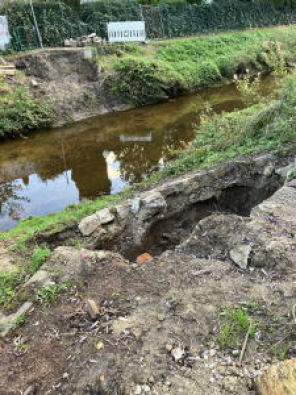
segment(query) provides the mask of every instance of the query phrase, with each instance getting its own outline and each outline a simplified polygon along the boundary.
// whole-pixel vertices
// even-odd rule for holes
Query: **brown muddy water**
[[[117,194],[127,186],[141,179],[161,167],[171,149],[179,149],[194,138],[194,130],[198,124],[200,113],[211,104],[215,112],[230,111],[244,107],[241,97],[234,85],[225,87],[209,89],[194,95],[183,97],[164,103],[132,110],[127,112],[104,115],[67,127],[33,133],[29,137],[1,143],[0,148],[0,229],[5,230],[14,226],[19,220],[33,216],[46,215],[61,210],[70,204],[87,199],[93,199],[103,194]],[[274,78],[270,76],[261,81],[262,91],[267,94],[273,90]]]

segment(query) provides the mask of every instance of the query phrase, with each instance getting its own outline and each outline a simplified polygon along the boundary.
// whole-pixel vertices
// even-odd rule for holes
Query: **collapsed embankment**
[[[139,45],[114,46],[74,49],[57,49],[39,50],[14,56],[7,59],[14,64],[21,73],[15,78],[2,83],[3,97],[0,104],[3,108],[0,136],[9,137],[50,124],[59,125],[75,121],[98,114],[157,102],[214,85],[228,83],[236,76],[241,76],[276,70],[292,66],[295,59],[296,28],[292,26],[223,34],[213,36],[165,41],[154,43],[144,46]],[[30,112],[26,118],[22,115],[19,119],[12,110],[18,102],[18,114],[23,114],[33,100],[43,108],[43,115],[38,113],[38,105],[29,108]],[[20,86],[26,94],[19,92]]]
[[[288,159],[269,155],[233,161],[213,168],[162,182],[110,207],[98,211],[65,230],[38,239],[54,250],[51,256],[14,294],[22,294],[22,308],[1,315],[1,330],[7,335],[1,346],[0,390],[9,388],[11,394],[28,390],[41,394],[52,390],[62,394],[83,394],[132,395],[150,393],[154,395],[185,393],[189,395],[218,394],[267,394],[257,377],[262,375],[267,365],[283,357],[293,356],[293,330],[289,313],[296,300],[294,288],[296,216],[294,204],[296,197],[295,181],[286,182],[294,172],[293,154]],[[137,257],[143,251],[152,255]],[[248,342],[243,352],[246,335]]]

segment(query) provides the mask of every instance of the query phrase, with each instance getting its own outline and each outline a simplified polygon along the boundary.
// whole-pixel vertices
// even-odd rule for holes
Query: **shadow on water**
[[[69,204],[98,197],[102,194],[116,194],[131,183],[140,181],[146,175],[157,169],[162,160],[166,158],[170,150],[179,148],[193,139],[195,128],[199,121],[199,115],[208,105],[212,106],[215,112],[230,111],[244,107],[241,98],[234,85],[218,88],[210,89],[194,95],[183,97],[164,103],[137,109],[122,113],[110,114],[94,118],[71,126],[53,130],[40,131],[31,135],[27,138],[8,141],[0,145],[0,229],[8,229],[15,225],[20,219],[38,215],[44,215],[61,210]],[[266,77],[262,82],[262,91],[271,93],[273,86],[273,77]]]

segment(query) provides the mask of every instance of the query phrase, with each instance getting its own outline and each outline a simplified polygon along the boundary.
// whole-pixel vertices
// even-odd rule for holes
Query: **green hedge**
[[[223,0],[209,4],[198,5],[181,2],[162,4],[156,7],[142,6],[135,0],[120,1],[116,0],[102,1],[82,5],[78,11],[71,8],[61,3],[35,3],[34,7],[45,46],[54,46],[61,45],[65,38],[74,38],[91,32],[95,32],[102,37],[106,37],[106,23],[110,21],[139,20],[143,16],[146,22],[148,36],[150,39],[172,37],[179,37],[200,34],[277,25],[284,25],[296,23],[296,7],[293,2],[277,5],[267,0],[259,0],[255,2],[249,2],[230,0]],[[15,48],[21,30],[25,26],[33,26],[32,16],[28,4],[14,3],[7,12],[11,31]],[[26,33],[22,32],[23,40],[26,40]]]
[[[77,37],[87,33],[87,27],[81,20],[77,12],[76,12],[69,7],[63,4],[49,3],[34,3],[34,9],[43,40],[43,44],[46,46],[61,46],[66,38]],[[25,44],[32,45],[32,41],[37,44],[36,34],[33,39],[32,36],[33,19],[29,4],[19,3],[14,3],[9,8],[6,14],[8,17],[10,32],[12,36],[12,41],[14,49],[19,49],[19,39]],[[27,28],[31,29],[29,38]]]

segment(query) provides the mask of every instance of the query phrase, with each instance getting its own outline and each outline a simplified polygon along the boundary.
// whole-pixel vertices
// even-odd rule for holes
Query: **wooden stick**
[[[241,365],[242,363],[242,362],[246,348],[247,344],[250,334],[252,326],[252,321],[250,321],[250,324],[247,332],[245,338],[242,349],[240,355],[238,364]]]

